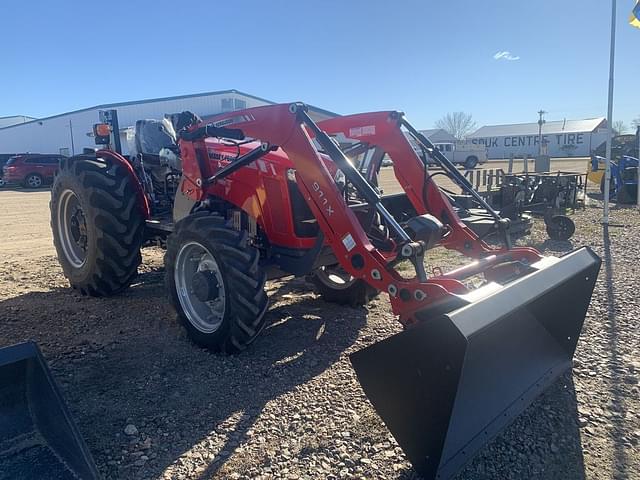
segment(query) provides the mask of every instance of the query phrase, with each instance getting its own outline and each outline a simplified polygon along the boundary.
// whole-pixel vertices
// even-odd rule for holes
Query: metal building
[[[457,139],[454,136],[442,129],[436,129],[432,129],[420,130],[420,132],[426,136],[432,143],[456,143]]]
[[[12,116],[8,116],[0,117],[0,128],[6,127],[14,125],[28,122],[36,119],[32,117],[21,115],[16,115]]]
[[[138,119],[161,119],[165,113],[173,113],[189,110],[200,116],[205,117],[229,111],[273,104],[271,101],[235,90],[220,91],[145,100],[100,105],[44,118],[28,120],[22,123],[0,127],[0,154],[28,153],[58,153],[69,155],[82,152],[83,148],[95,148],[92,132],[93,125],[99,122],[99,110],[117,109],[122,136],[126,127],[133,126]],[[315,121],[333,117],[337,114],[310,106],[310,115]],[[123,137],[123,149],[127,143]]]
[[[590,119],[578,120],[548,121],[542,125],[542,139],[543,151],[546,147],[546,153],[552,157],[582,157],[589,156],[600,144],[606,140],[607,130],[607,123],[604,117]],[[532,156],[539,155],[539,123],[524,123],[519,124],[484,126],[468,136],[467,140],[475,144],[483,144],[487,146],[489,159],[505,159],[513,155],[518,159],[525,155]]]

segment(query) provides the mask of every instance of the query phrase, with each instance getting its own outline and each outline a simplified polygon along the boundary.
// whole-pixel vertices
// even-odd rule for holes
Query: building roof
[[[11,116],[6,116],[0,117],[0,128],[28,122],[36,119],[33,117],[22,115],[15,115]]]
[[[420,133],[424,134],[427,138],[431,136],[435,133],[442,129],[422,129],[424,130],[420,130],[419,129]]]
[[[14,125],[0,127],[0,130],[38,121],[44,121],[72,114],[99,109],[104,110],[125,106],[151,103],[184,99],[217,95],[232,94],[236,94],[271,104],[275,104],[275,102],[256,96],[233,89],[225,90],[200,93],[158,98],[140,100],[98,105],[55,115],[36,119],[32,117],[25,117],[33,119],[31,120]],[[338,114],[333,112],[309,105],[309,108],[319,113],[333,117],[338,116]]]
[[[603,117],[588,119],[576,120],[547,121],[542,128],[542,134],[549,134],[574,133],[583,132],[592,132],[599,128],[606,126],[606,119]],[[538,135],[539,131],[538,122],[530,123],[499,125],[484,126],[468,136],[468,138],[502,137],[503,136],[521,136]]]
[[[444,129],[435,128],[433,129],[428,129],[420,130],[420,132],[426,136],[430,140],[433,142],[456,142],[456,138]]]

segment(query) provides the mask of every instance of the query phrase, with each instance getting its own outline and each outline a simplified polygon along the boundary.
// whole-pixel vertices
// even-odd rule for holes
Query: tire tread
[[[63,160],[55,177],[50,208],[52,213],[51,220],[54,242],[63,271],[73,287],[83,295],[96,296],[107,296],[119,293],[128,287],[137,275],[137,270],[141,262],[140,249],[143,241],[145,221],[138,201],[133,179],[125,168],[114,162],[98,160],[90,157],[78,156]],[[87,222],[95,225],[97,251],[89,272],[82,281],[72,280],[73,268],[65,259],[54,219],[57,213],[57,202],[63,188],[62,183],[76,185],[84,191],[89,208],[83,208]]]
[[[174,232],[167,238],[167,250],[164,258],[166,275],[165,283],[169,291],[169,297],[179,319],[196,343],[209,349],[229,354],[237,353],[247,348],[255,339],[263,329],[266,321],[265,314],[268,308],[268,300],[265,290],[266,276],[259,266],[259,251],[249,244],[246,232],[239,232],[227,227],[224,218],[214,213],[204,211],[192,214],[177,223]],[[175,291],[174,272],[175,261],[181,244],[187,239],[196,236],[210,249],[216,254],[216,261],[221,262],[228,293],[228,306],[225,320],[219,330],[211,334],[204,334],[196,330],[185,316]]]

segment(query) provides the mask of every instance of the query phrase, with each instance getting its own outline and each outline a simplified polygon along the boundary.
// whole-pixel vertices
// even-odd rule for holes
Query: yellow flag
[[[640,0],[637,0],[635,7],[633,9],[629,19],[629,23],[633,26],[640,28]]]

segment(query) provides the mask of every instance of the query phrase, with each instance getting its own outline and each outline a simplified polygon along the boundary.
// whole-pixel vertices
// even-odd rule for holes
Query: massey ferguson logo
[[[374,135],[376,134],[376,129],[375,125],[367,125],[369,126],[354,127],[350,128],[349,133],[349,138],[355,138]]]
[[[313,190],[317,193],[321,203],[325,209],[329,217],[330,216],[334,213],[334,211],[325,195],[325,194],[321,189],[320,185],[316,182],[315,181],[312,185]]]
[[[221,160],[232,161],[236,159],[234,156],[216,152],[209,149],[208,154],[209,158],[215,160]]]

